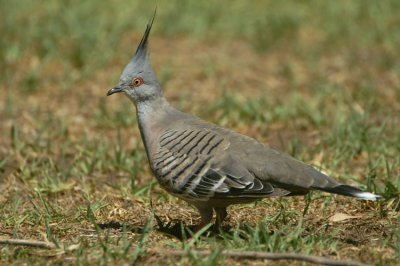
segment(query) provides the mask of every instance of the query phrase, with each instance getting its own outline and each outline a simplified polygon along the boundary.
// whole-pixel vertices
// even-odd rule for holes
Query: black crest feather
[[[153,23],[155,19],[157,9],[155,9],[154,13],[152,18],[147,25],[146,29],[133,57],[127,65],[121,75],[120,80],[131,80],[133,74],[140,72],[146,72],[148,73],[153,72],[150,66],[148,54],[148,40]]]
[[[154,21],[156,14],[157,8],[155,8],[153,16],[151,20],[147,25],[146,30],[139,44],[135,53],[135,57],[140,57],[147,54],[147,50],[148,38]]]

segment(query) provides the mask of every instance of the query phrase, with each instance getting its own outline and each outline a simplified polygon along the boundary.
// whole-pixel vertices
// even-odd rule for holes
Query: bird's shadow
[[[157,227],[156,225],[154,229],[162,233],[176,238],[182,241],[192,238],[196,233],[197,225],[187,225],[180,221],[171,221],[167,223],[162,222],[156,215]],[[101,229],[108,229],[125,230],[140,234],[144,233],[146,231],[145,227],[125,224],[114,221],[98,224],[96,225]],[[215,226],[211,226],[200,235],[203,236],[212,236],[233,235],[231,226],[218,227],[214,225]]]

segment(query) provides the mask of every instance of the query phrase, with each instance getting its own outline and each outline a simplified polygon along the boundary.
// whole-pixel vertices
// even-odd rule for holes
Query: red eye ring
[[[141,77],[137,77],[132,80],[132,84],[134,87],[138,87],[144,83],[143,79]]]

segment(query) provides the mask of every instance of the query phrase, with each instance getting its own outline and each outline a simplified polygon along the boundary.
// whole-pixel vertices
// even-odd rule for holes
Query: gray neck
[[[159,122],[162,121],[169,110],[173,109],[168,103],[165,98],[162,96],[158,98],[154,98],[150,100],[136,103],[136,110],[139,127],[141,135],[148,157],[150,159],[149,153],[153,150],[152,148],[158,137],[160,130],[157,125],[163,124]]]

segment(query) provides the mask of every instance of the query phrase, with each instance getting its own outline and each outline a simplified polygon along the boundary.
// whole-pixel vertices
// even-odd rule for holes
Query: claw
[[[154,217],[156,220],[158,227],[161,229],[165,228],[164,224],[161,219],[160,219],[158,215],[154,214]]]

